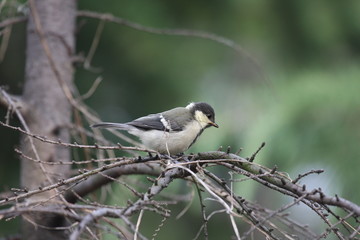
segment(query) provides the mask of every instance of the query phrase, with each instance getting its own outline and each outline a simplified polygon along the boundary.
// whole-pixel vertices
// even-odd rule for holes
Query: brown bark
[[[63,91],[61,82],[71,87],[73,79],[73,70],[71,59],[75,46],[74,31],[76,12],[76,0],[34,0],[30,5],[30,14],[27,29],[27,39],[25,81],[22,99],[28,105],[28,110],[24,116],[30,131],[40,135],[69,142],[69,132],[67,128],[71,120],[71,106]],[[56,165],[50,166],[33,162],[21,158],[21,184],[28,189],[35,189],[69,176],[69,166]],[[41,226],[56,227],[64,225],[65,221],[61,216],[52,216],[40,214],[36,216],[32,215],[24,217],[23,232],[23,239],[64,239],[65,231],[51,231]],[[33,139],[33,145],[28,137],[24,136],[21,141],[21,150],[27,155],[42,161],[70,161],[70,149],[55,145],[49,145]],[[48,200],[57,192],[49,191],[31,198],[27,200],[30,205],[44,201],[46,202],[41,204],[51,204],[62,199],[58,197]]]

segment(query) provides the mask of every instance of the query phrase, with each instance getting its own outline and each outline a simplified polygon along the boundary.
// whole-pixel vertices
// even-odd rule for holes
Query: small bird
[[[93,128],[115,128],[126,131],[132,135],[139,137],[141,141],[145,146],[162,154],[174,155],[180,153],[182,153],[192,146],[205,129],[211,126],[218,128],[219,127],[215,122],[215,113],[213,108],[209,104],[202,102],[193,102],[184,107],[179,107],[160,113],[147,115],[126,123],[115,123],[103,122],[92,125]]]

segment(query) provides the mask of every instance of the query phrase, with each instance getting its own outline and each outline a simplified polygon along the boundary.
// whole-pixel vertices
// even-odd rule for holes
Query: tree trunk
[[[71,106],[63,91],[60,81],[71,87],[73,79],[73,69],[71,60],[75,47],[75,38],[76,0],[31,0],[29,21],[27,27],[27,38],[25,84],[22,98],[28,109],[24,116],[29,129],[33,133],[69,143],[70,138],[68,128],[71,121]],[[69,176],[70,172],[70,166],[40,164],[23,158],[21,162],[21,184],[28,189],[35,189],[56,182]],[[65,231],[55,231],[47,228],[60,227],[67,223],[61,216],[38,214],[36,215],[26,215],[23,219],[23,239],[63,239],[67,236]],[[45,144],[37,140],[33,140],[33,144],[25,135],[21,141],[21,150],[27,155],[45,162],[70,161],[70,149],[55,145]],[[53,204],[62,199],[58,196],[54,198],[56,191],[51,191],[29,198],[27,204],[35,204],[40,202],[44,205]],[[54,60],[52,66],[49,56]],[[46,50],[46,44],[50,47]]]

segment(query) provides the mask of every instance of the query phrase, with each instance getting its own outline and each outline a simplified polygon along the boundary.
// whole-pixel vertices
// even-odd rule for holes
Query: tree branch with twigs
[[[331,235],[339,239],[360,239],[359,227],[360,206],[337,195],[332,196],[319,189],[310,189],[300,182],[309,175],[324,172],[316,169],[299,174],[294,180],[276,166],[268,167],[256,163],[256,156],[266,144],[262,144],[249,158],[241,157],[239,153],[231,153],[231,149],[173,156],[163,156],[141,146],[135,141],[114,130],[110,132],[126,142],[128,146],[110,142],[97,130],[89,131],[87,125],[98,122],[99,118],[81,101],[92,95],[101,81],[100,76],[85,95],[79,96],[72,84],[72,61],[75,53],[73,36],[61,31],[55,38],[45,18],[55,21],[49,14],[58,3],[49,1],[48,5],[41,5],[40,1],[29,0],[29,16],[13,17],[0,22],[1,29],[27,20],[30,39],[29,46],[35,46],[36,54],[29,48],[29,59],[41,60],[45,76],[36,77],[39,72],[32,72],[36,66],[28,68],[25,96],[12,96],[5,88],[0,88],[0,104],[8,110],[4,121],[0,121],[0,126],[21,134],[23,140],[21,146],[15,150],[25,167],[24,177],[22,186],[15,187],[0,195],[0,221],[21,217],[30,229],[24,231],[24,238],[79,239],[84,238],[99,239],[104,232],[122,239],[141,239],[156,238],[174,216],[171,208],[185,203],[190,206],[196,195],[199,202],[199,227],[194,235],[194,239],[210,239],[214,230],[207,227],[216,215],[223,215],[228,221],[229,235],[235,239],[250,239],[254,236],[269,239],[320,239]],[[150,27],[108,14],[85,11],[76,11],[75,6],[68,6],[69,16],[74,20],[76,16],[98,19],[100,23],[90,51],[84,63],[86,69],[91,68],[91,61],[106,21],[154,34],[204,38],[229,47],[241,55],[249,58],[260,71],[254,58],[235,42],[214,34],[200,31],[177,29],[162,29]],[[240,188],[245,181],[257,182],[273,193],[286,197],[287,203],[274,210],[269,206],[261,205],[237,193],[235,188]],[[288,210],[297,208],[300,203],[318,216],[318,221],[325,224],[320,233],[304,222],[296,221],[288,214]],[[140,231],[147,213],[161,217],[151,236]],[[186,195],[168,193],[177,178],[190,186]],[[47,88],[37,81],[44,81],[53,94],[44,96],[50,101],[37,100],[36,93],[42,95]],[[74,24],[63,17],[69,31],[73,34]],[[20,126],[13,126],[11,119],[12,112],[20,122]],[[52,110],[46,125],[42,116],[49,112],[43,110]],[[121,196],[113,195],[114,187],[121,189]],[[60,46],[58,56],[52,46]],[[187,214],[188,206],[181,213],[182,218]],[[110,196],[117,204],[105,201]],[[77,159],[71,159],[70,153],[76,153]],[[69,65],[59,64],[59,58]],[[59,104],[62,111],[55,107]]]
[[[280,172],[275,168],[268,168],[253,162],[259,150],[253,155],[247,159],[228,152],[217,151],[186,155],[170,160],[171,163],[165,164],[170,159],[157,156],[137,157],[121,157],[65,162],[55,162],[50,164],[60,164],[83,165],[94,163],[102,165],[97,168],[90,170],[80,168],[78,174],[71,178],[61,180],[55,184],[34,190],[26,189],[17,189],[12,196],[0,201],[0,205],[10,205],[34,194],[63,186],[70,186],[65,189],[64,195],[67,201],[73,203],[80,201],[89,194],[122,176],[133,174],[143,174],[151,176],[158,176],[152,183],[148,190],[142,193],[132,186],[132,191],[137,198],[137,200],[124,207],[114,209],[110,206],[97,206],[83,216],[75,219],[81,220],[72,233],[71,239],[77,239],[86,227],[90,226],[99,219],[105,218],[127,218],[142,211],[152,211],[166,217],[170,217],[170,211],[162,207],[162,203],[152,200],[171,184],[174,179],[181,179],[194,183],[210,195],[213,200],[219,203],[225,213],[231,218],[243,218],[251,227],[245,236],[254,231],[258,231],[268,237],[275,239],[279,238],[274,233],[274,228],[286,237],[286,232],[272,224],[266,225],[275,217],[298,229],[299,233],[304,230],[303,226],[287,219],[287,215],[282,216],[283,212],[301,202],[307,205],[323,219],[328,219],[328,215],[322,213],[327,210],[331,215],[336,216],[328,207],[335,206],[348,213],[347,218],[342,220],[343,224],[348,225],[346,219],[353,218],[357,219],[360,213],[360,207],[354,203],[337,196],[328,196],[319,189],[307,190],[305,185],[296,184],[301,178],[314,173],[318,174],[322,171],[314,170],[301,174],[294,181],[285,174]],[[237,183],[233,178],[237,175],[242,175],[263,185],[275,191],[288,196],[294,199],[293,203],[284,206],[276,211],[272,211],[256,205],[235,194],[231,186]],[[56,144],[69,148],[87,148],[96,151],[101,151],[105,149],[129,150],[121,146],[114,146],[85,145],[60,142],[55,142],[44,137],[34,135],[14,127],[14,131],[20,131],[37,140],[51,144]],[[205,169],[214,166],[219,166],[231,172],[232,178],[225,180]],[[4,218],[16,215],[12,210],[0,211],[0,215]],[[329,230],[340,237],[346,236],[336,230],[329,221]],[[240,237],[239,232],[234,224],[234,235]],[[43,208],[38,206],[31,211],[43,211]],[[357,232],[356,228],[349,228],[349,233]],[[145,149],[129,148],[146,153]],[[38,162],[38,160],[23,156],[30,161]],[[313,232],[308,229],[308,236],[313,236]],[[316,209],[313,204],[321,206]],[[17,154],[24,155],[19,150]],[[204,225],[208,220],[206,215]],[[71,213],[64,213],[64,217]],[[0,124],[9,127],[4,123]]]

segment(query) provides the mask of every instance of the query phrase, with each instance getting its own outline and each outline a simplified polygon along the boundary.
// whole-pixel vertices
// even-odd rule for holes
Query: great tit
[[[205,129],[211,126],[218,128],[219,127],[215,122],[215,113],[213,108],[209,104],[202,102],[193,102],[184,107],[179,107],[166,111],[160,113],[147,115],[126,123],[115,123],[103,122],[92,125],[93,128],[115,128],[126,131],[132,135],[139,137],[141,141],[145,146],[162,154],[166,154],[173,155],[184,152],[194,144],[203,131]]]

